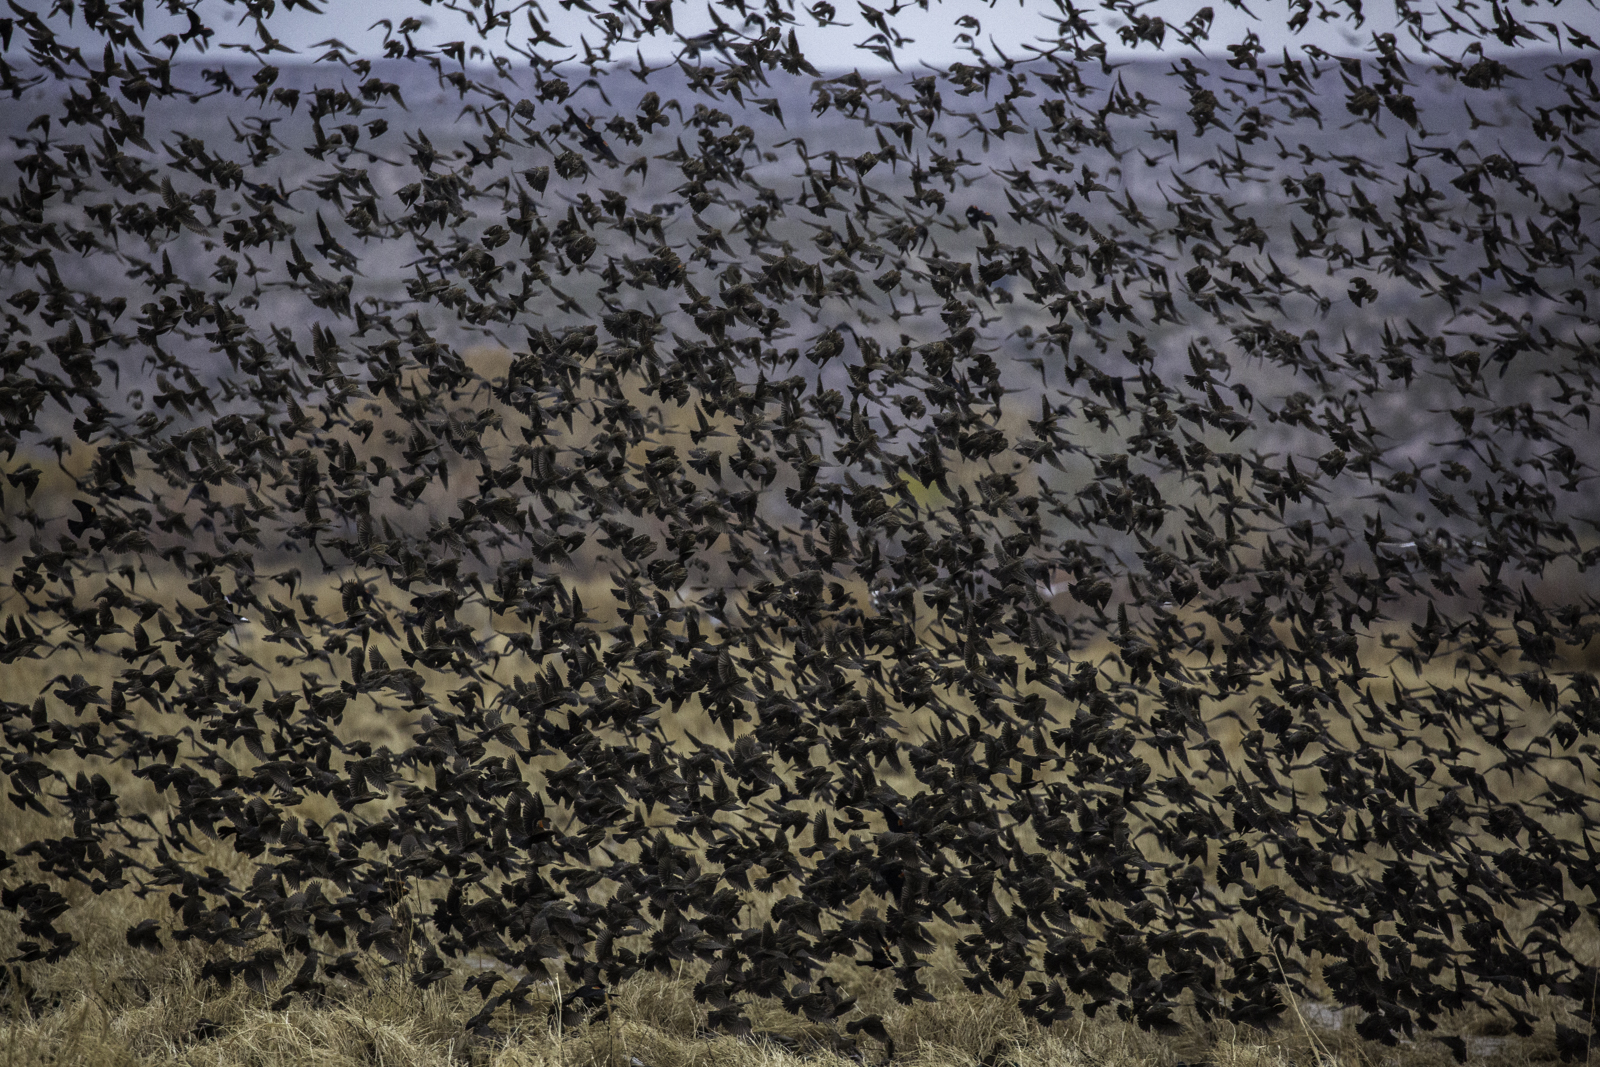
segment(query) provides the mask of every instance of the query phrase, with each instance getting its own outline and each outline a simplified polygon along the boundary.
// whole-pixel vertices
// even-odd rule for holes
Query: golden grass
[[[693,974],[636,977],[613,991],[610,1019],[567,1030],[552,1024],[546,1010],[559,991],[540,985],[531,1015],[495,1017],[504,1038],[489,1042],[462,1031],[480,1000],[461,988],[462,974],[424,991],[411,986],[401,972],[370,958],[366,987],[335,982],[320,1003],[297,997],[282,1011],[269,1010],[272,999],[238,984],[226,991],[199,979],[200,955],[174,943],[159,957],[128,949],[122,932],[143,918],[166,919],[165,894],[92,896],[80,885],[63,889],[75,907],[64,923],[83,945],[66,962],[13,967],[0,990],[3,1064],[281,1064],[352,1065],[557,1064],[563,1067],[701,1064],[768,1065],[851,1062],[851,1051],[879,1063],[886,1050],[790,1015],[775,1003],[752,1005],[753,1039],[702,1035],[707,1012],[692,999]],[[1450,1062],[1444,1047],[1426,1040],[1396,1048],[1373,1047],[1347,1029],[1320,1029],[1328,1012],[1307,1004],[1273,1034],[1198,1024],[1182,1037],[1161,1040],[1117,1019],[1113,1011],[1044,1029],[1024,1019],[1013,998],[972,996],[962,989],[952,930],[933,957],[927,978],[940,1003],[900,1006],[881,977],[837,961],[828,973],[859,998],[857,1012],[881,1014],[895,1043],[896,1062],[928,1067],[961,1064],[1163,1067],[1203,1061],[1215,1067],[1425,1067]],[[81,672],[107,691],[125,665],[109,653],[131,642],[110,636],[92,659],[68,652],[5,666],[6,699],[21,701],[53,688],[52,678]],[[1536,1003],[1542,1020],[1535,1037],[1502,1039],[1484,1032],[1486,1015],[1450,1020],[1446,1032],[1474,1036],[1473,1058],[1493,1067],[1509,1067],[1553,1058],[1552,1031],[1565,1009]],[[300,689],[303,671],[335,684],[348,673],[342,658],[278,661],[290,647],[265,643],[257,628],[240,628],[234,644],[284,690]],[[31,506],[51,516],[68,511],[75,478],[88,471],[94,449],[80,446],[64,456],[18,454],[0,475],[31,462],[43,472]],[[401,712],[393,695],[351,702],[341,732],[396,750],[406,747],[417,715]],[[594,577],[591,548],[562,579],[580,594],[598,633],[618,621],[609,580]],[[1392,664],[1366,663],[1381,675],[1369,683],[1382,701],[1393,687],[1460,681],[1442,660],[1419,671],[1398,659]],[[101,766],[128,813],[162,814],[166,800],[121,765]],[[456,616],[497,650],[507,645],[501,634],[526,629],[511,614],[493,617],[475,597]],[[456,455],[449,485],[428,486],[409,522],[452,504],[459,482],[471,482],[477,463]],[[187,583],[167,564],[152,560],[136,592],[173,604]],[[49,830],[43,817],[10,810],[0,822],[0,846],[8,850]],[[661,714],[666,736],[720,739],[719,730],[703,713]],[[371,404],[375,434],[355,451],[361,461],[395,452],[383,433],[408,429]],[[338,613],[340,578],[307,574],[299,591],[313,595],[324,614]],[[204,861],[247,883],[250,860],[203,839]],[[292,599],[269,582],[274,571],[302,564],[273,553],[269,547],[257,553],[258,589]],[[936,488],[912,483],[899,506],[933,508],[944,502]],[[1073,659],[1100,662],[1115,651],[1103,634],[1070,650]],[[143,727],[174,733],[189,723],[136,704]],[[505,684],[534,666],[512,657],[486,669],[491,683]],[[332,801],[310,795],[293,813],[326,822],[337,810]],[[485,349],[467,355],[486,378],[505,373],[504,356]],[[15,532],[28,525],[18,492],[7,490],[5,519]],[[0,912],[0,954],[20,940],[13,916]],[[459,679],[418,666],[431,693],[460,684]],[[693,406],[663,413],[679,436],[695,419]],[[1594,667],[1592,648],[1565,650],[1566,668]],[[1236,724],[1219,721],[1216,736],[1231,755],[1239,744]],[[1247,708],[1252,693],[1206,709],[1210,715]],[[494,463],[504,459],[506,440],[489,435],[483,445]],[[256,761],[237,743],[225,753],[241,769]],[[903,790],[921,791],[913,777],[884,773],[885,779]],[[1381,656],[1385,632],[1365,635],[1363,649]],[[1590,932],[1581,955],[1600,960],[1600,944]],[[636,521],[639,531],[660,538],[664,524]],[[391,665],[401,661],[393,642],[377,641]],[[1299,772],[1295,785],[1313,795],[1310,772]],[[901,722],[913,738],[926,714]],[[405,596],[381,580],[382,593],[403,602]],[[1215,623],[1199,616],[1190,621],[1215,634]],[[1565,766],[1557,780],[1582,788]],[[232,501],[233,489],[219,486],[215,499]],[[864,602],[867,590],[851,584],[849,594]],[[377,800],[361,810],[370,817],[385,805]],[[10,590],[0,590],[0,609],[9,609]],[[583,425],[565,444],[583,444]],[[1392,626],[1402,645],[1409,639],[1399,623]],[[731,420],[717,415],[712,423],[731,430]],[[27,550],[15,542],[1,556]],[[1527,699],[1507,689],[1517,708]],[[1061,597],[1059,608],[1082,611]],[[1519,915],[1501,915],[1515,929]]]
[[[0,1016],[0,1061],[10,1067],[74,1063],[87,1067],[191,1067],[467,1067],[702,1067],[777,1067],[885,1062],[886,1047],[790,1016],[774,1005],[753,1006],[754,1033],[743,1038],[707,1033],[688,978],[640,975],[612,991],[609,1016],[563,1028],[548,1012],[559,991],[546,982],[537,985],[527,1013],[497,1015],[499,1035],[488,1039],[463,1032],[459,1022],[477,1008],[478,998],[461,990],[459,977],[420,991],[389,966],[368,963],[366,986],[340,982],[316,1003],[298,997],[284,1010],[271,1010],[267,998],[237,985],[226,991],[199,979],[199,954],[176,946],[157,956],[134,952],[105,938],[58,965],[28,965],[10,970],[3,987],[10,1004]],[[1444,1067],[1453,1062],[1444,1046],[1424,1038],[1389,1047],[1363,1042],[1348,1028],[1320,1028],[1296,1013],[1287,1025],[1269,1033],[1225,1024],[1197,1026],[1177,1038],[1160,1038],[1117,1020],[1112,1012],[1046,1027],[1025,1020],[1013,999],[946,991],[939,1003],[902,1007],[868,984],[857,1011],[879,1011],[895,1044],[893,1063],[910,1067],[1168,1067],[1201,1063],[1216,1067]],[[1548,1011],[1531,1039],[1476,1037],[1472,1017],[1451,1020],[1440,1033],[1467,1035],[1471,1062],[1482,1067],[1520,1067],[1554,1060],[1552,1027],[1566,1016]],[[949,972],[934,976],[936,987],[954,981]]]
[[[564,1029],[548,1013],[561,991],[551,983],[536,984],[530,1013],[515,1015],[502,1008],[493,1021],[501,1038],[475,1038],[460,1025],[482,1002],[460,984],[483,960],[454,963],[457,974],[426,991],[413,987],[403,971],[374,957],[364,959],[365,987],[334,980],[320,1001],[297,997],[284,1010],[271,1010],[272,998],[237,984],[225,990],[198,978],[203,958],[196,947],[172,944],[157,956],[128,948],[121,933],[139,920],[168,914],[160,890],[142,901],[121,893],[95,897],[79,885],[63,889],[75,908],[64,923],[83,944],[67,961],[11,967],[0,986],[0,1056],[4,1067],[52,1064],[115,1065],[204,1064],[431,1067],[514,1065],[565,1067],[666,1067],[727,1064],[746,1067],[883,1062],[887,1050],[871,1040],[807,1022],[772,1002],[751,1005],[754,1036],[706,1035],[706,1008],[693,1000],[694,974],[638,976],[612,991],[609,1019]],[[1297,1004],[1273,1033],[1195,1021],[1183,1035],[1163,1039],[1117,1019],[1113,1010],[1046,1028],[1025,1020],[1014,999],[965,993],[951,940],[929,957],[928,983],[940,1002],[899,1006],[886,979],[836,960],[827,972],[859,999],[855,1014],[880,1013],[895,1044],[895,1063],[917,1067],[1069,1065],[1073,1067],[1165,1067],[1203,1063],[1215,1067],[1444,1067],[1453,1062],[1443,1046],[1426,1038],[1389,1048],[1362,1041],[1320,1004]],[[1522,1067],[1554,1059],[1554,1025],[1572,1022],[1561,1005],[1537,1001],[1529,1005],[1542,1019],[1533,1038],[1504,1037],[1485,1012],[1448,1019],[1440,1032],[1466,1036],[1475,1066]],[[164,802],[119,766],[105,768],[131,810],[161,811]],[[403,745],[404,725],[369,708],[350,713],[348,727]],[[9,849],[46,829],[44,817],[12,812],[0,827],[0,846]],[[248,880],[247,859],[202,838],[200,860]],[[19,664],[17,696],[46,687],[54,662]],[[16,916],[0,913],[0,952],[17,943]],[[300,813],[326,819],[332,805],[309,796]],[[1600,942],[1590,934],[1579,954],[1600,959]],[[688,725],[708,734],[709,722]]]

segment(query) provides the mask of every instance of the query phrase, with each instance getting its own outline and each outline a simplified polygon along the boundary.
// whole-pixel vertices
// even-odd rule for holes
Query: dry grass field
[[[612,991],[605,1011],[566,1025],[551,1008],[562,992],[554,982],[539,982],[528,1013],[507,1021],[504,1038],[489,1042],[464,1033],[459,1021],[477,1008],[477,997],[461,988],[459,976],[423,991],[408,982],[400,969],[374,957],[362,963],[362,982],[341,982],[320,1000],[271,1009],[271,990],[221,989],[199,977],[202,959],[196,950],[170,945],[158,955],[127,947],[121,933],[129,924],[162,911],[158,898],[141,904],[121,897],[83,901],[73,928],[84,945],[66,962],[52,966],[33,964],[9,969],[0,1055],[8,1065],[76,1064],[91,1067],[153,1067],[158,1064],[276,1067],[314,1063],[326,1067],[454,1067],[458,1065],[603,1067],[782,1066],[790,1064],[881,1063],[888,1051],[876,1041],[852,1038],[759,1002],[750,1010],[755,1033],[742,1039],[705,1031],[706,1009],[694,1001],[692,976],[641,976]],[[1165,1067],[1202,1063],[1220,1067],[1439,1067],[1453,1062],[1444,1044],[1424,1038],[1390,1047],[1362,1041],[1324,1004],[1296,1002],[1288,1023],[1274,1031],[1201,1024],[1174,1038],[1145,1033],[1108,1012],[1046,1028],[1025,1020],[1013,999],[968,994],[961,987],[952,952],[937,953],[931,982],[940,1003],[900,1007],[886,985],[863,985],[857,971],[838,975],[859,998],[858,1011],[881,1013],[894,1044],[894,1062],[918,1067],[1044,1067]],[[1438,1033],[1464,1038],[1470,1062],[1483,1067],[1515,1067],[1556,1061],[1553,1027],[1572,1020],[1536,1002],[1533,1035],[1520,1038],[1471,1013],[1450,1020]]]
[[[493,1020],[503,1039],[476,1038],[461,1026],[481,1002],[464,984],[477,968],[500,966],[487,958],[452,961],[454,974],[423,989],[410,983],[417,951],[402,934],[399,962],[368,952],[358,961],[359,980],[337,978],[320,997],[279,1000],[274,982],[223,988],[200,977],[206,957],[197,946],[166,941],[158,954],[130,947],[124,932],[146,918],[160,923],[170,912],[166,892],[155,886],[140,900],[125,892],[96,897],[80,884],[63,889],[73,908],[65,924],[81,946],[62,963],[19,963],[0,972],[4,1066],[206,1064],[424,1067],[463,1064],[659,1067],[693,1064],[881,1063],[892,1051],[875,1039],[808,1022],[773,1003],[751,1005],[751,1036],[709,1033],[692,973],[640,976],[609,992],[607,1002],[575,1015],[553,1009],[564,998],[559,983],[544,976],[509,975],[534,984],[530,1011]],[[1110,1010],[1046,1028],[1025,1020],[1015,998],[972,995],[964,989],[954,944],[967,932],[946,928],[926,978],[939,1003],[904,1006],[867,970],[835,965],[830,976],[857,998],[855,1016],[882,1015],[896,1063],[920,1066],[1069,1064],[1075,1067],[1278,1067],[1409,1067],[1452,1062],[1448,1047],[1424,1034],[1394,1047],[1366,1043],[1323,1001],[1286,996],[1294,1010],[1275,1032],[1198,1023],[1169,1038],[1145,1033]],[[237,664],[261,675],[274,693],[340,683],[349,672],[342,657],[276,640],[259,621],[238,626],[228,641]],[[254,557],[255,591],[334,612],[353,577],[388,599],[404,597],[376,568],[314,573],[304,559],[275,554],[270,528]],[[1487,1067],[1513,1067],[1555,1059],[1554,1027],[1570,1022],[1563,1010],[1537,1002],[1521,1006],[1539,1019],[1531,1034],[1514,1035],[1487,1013],[1454,1017],[1437,1033],[1462,1040],[1470,1061]],[[106,637],[94,655],[59,649],[3,667],[5,698],[25,705],[76,675],[107,694],[128,672],[116,652],[133,644],[127,633]],[[487,653],[480,676],[487,704],[521,673],[537,669],[515,644],[531,635],[513,614],[493,615],[481,595],[458,608],[455,619]],[[1410,639],[1404,624],[1393,621],[1362,636],[1362,660],[1380,701],[1401,687],[1456,684],[1458,671],[1441,658],[1419,668],[1399,654]],[[340,734],[392,752],[408,747],[423,721],[390,693],[366,692],[345,711]],[[43,473],[28,507],[57,520],[93,456],[82,446],[62,456],[13,456],[7,471],[32,461]],[[174,566],[148,555],[102,561],[108,581],[122,564],[145,568],[122,576],[131,593],[175,613],[188,581]],[[590,557],[564,574],[563,589],[580,596],[597,634],[617,624],[617,597]],[[169,802],[121,763],[100,766],[128,814],[162,818]],[[140,730],[180,738],[180,759],[198,755],[196,724],[146,701],[131,703]],[[1207,708],[1207,730],[1230,759],[1238,758],[1242,719],[1255,689]],[[0,822],[0,847],[13,854],[26,841],[67,831],[38,815],[11,808]],[[248,885],[253,863],[221,841],[195,835],[195,867],[211,866]],[[661,733],[676,746],[720,731],[700,710],[661,714]],[[1103,622],[1062,655],[1119,670]],[[307,795],[285,813],[329,827],[343,817],[331,799]],[[359,463],[394,451],[380,407],[367,444],[355,446]],[[428,693],[445,693],[461,679],[419,664],[414,667]],[[451,501],[447,486],[423,488],[413,515],[427,516]],[[903,506],[937,508],[944,500],[932,486],[907,486]],[[505,356],[482,350],[469,358],[485,379],[505,373]],[[1594,669],[1594,646],[1565,650],[1560,670]],[[430,886],[416,885],[397,915],[415,917],[429,909]],[[0,954],[22,940],[15,914],[0,912]],[[1319,810],[1314,771],[1297,772],[1307,812]],[[243,772],[258,761],[238,742],[219,750]],[[373,647],[398,665],[405,645],[373,633]],[[362,806],[366,817],[400,801],[403,783],[393,783],[388,797]],[[509,446],[490,433],[481,439],[485,461],[495,463]],[[1600,940],[1589,930],[1578,956],[1600,961]],[[904,771],[885,778],[912,796],[921,786]],[[929,720],[912,714],[898,724],[912,740]],[[1503,908],[1499,917],[1515,934],[1528,918]],[[1490,783],[1509,800],[1519,785],[1499,776]],[[1592,787],[1569,767],[1563,785],[1581,791]],[[1215,622],[1197,615],[1185,624],[1214,636]],[[18,493],[9,493],[7,523],[20,520]],[[536,758],[521,765],[524,776],[552,769]],[[647,828],[671,825],[659,810],[644,817]],[[25,546],[13,542],[4,562],[12,569]],[[1522,729],[1538,732],[1538,715],[1526,713]],[[1481,767],[1488,774],[1497,754],[1484,750]],[[1509,674],[1520,668],[1513,653],[1501,666]],[[463,458],[459,477],[470,479],[474,464]],[[16,594],[3,590],[0,609],[9,608]],[[847,593],[865,602],[869,591],[852,587]],[[1062,595],[1060,611],[1081,610]],[[148,496],[166,491],[152,479]]]
[[[199,978],[199,954],[173,945],[157,956],[125,946],[120,931],[147,912],[109,901],[85,907],[78,921],[84,946],[67,962],[54,966],[30,965],[11,970],[0,1048],[7,1064],[151,1067],[158,1064],[359,1067],[454,1067],[460,1065],[603,1067],[782,1066],[794,1063],[881,1063],[887,1050],[876,1041],[852,1039],[789,1014],[776,1005],[752,1007],[753,1035],[743,1038],[708,1033],[689,977],[637,977],[611,992],[609,1010],[567,1026],[549,1010],[561,991],[542,982],[529,1013],[509,1022],[504,1039],[485,1041],[463,1033],[459,1021],[476,1009],[477,999],[453,979],[421,991],[382,961],[368,961],[360,984],[342,983],[322,1000],[271,1010],[268,995],[241,986],[223,991]],[[1068,1067],[1163,1067],[1202,1063],[1217,1067],[1438,1067],[1454,1062],[1444,1045],[1426,1038],[1390,1048],[1361,1040],[1325,1005],[1296,1003],[1291,1021],[1273,1032],[1227,1026],[1197,1026],[1175,1038],[1144,1033],[1110,1013],[1044,1028],[1024,1019],[1014,1000],[969,994],[960,988],[952,954],[929,983],[942,994],[939,1003],[901,1007],[884,987],[852,986],[862,1012],[879,1011],[895,1044],[894,1063],[925,1067],[1064,1065]],[[1515,1067],[1556,1061],[1554,1026],[1572,1020],[1531,1005],[1540,1018],[1531,1037],[1512,1036],[1469,1014],[1451,1020],[1439,1033],[1464,1037],[1470,1063],[1485,1067]]]
[[[160,922],[169,911],[165,892],[156,887],[142,901],[124,892],[95,896],[79,884],[64,889],[74,908],[65,923],[81,946],[64,962],[12,965],[0,977],[3,1063],[108,1065],[203,1064],[431,1067],[460,1064],[658,1067],[693,1064],[881,1063],[891,1051],[876,1040],[808,1022],[773,1003],[751,1005],[754,1033],[741,1038],[706,1030],[707,1008],[694,1000],[695,973],[640,976],[611,991],[607,1003],[563,1019],[560,983],[538,976],[529,1012],[494,1020],[503,1038],[483,1040],[462,1029],[481,1001],[462,985],[475,969],[500,966],[485,957],[453,962],[453,976],[424,989],[410,983],[417,952],[403,936],[399,963],[363,952],[357,981],[339,978],[319,997],[276,1005],[275,985],[221,987],[200,977],[206,956],[196,945],[166,942],[159,954],[129,947],[123,932],[145,918]],[[1014,999],[968,994],[953,947],[963,932],[947,929],[926,979],[940,1002],[903,1006],[866,970],[835,966],[830,974],[857,999],[856,1016],[880,1014],[893,1041],[894,1062],[919,1066],[1068,1064],[1077,1067],[1280,1067],[1418,1067],[1452,1063],[1450,1049],[1427,1035],[1390,1047],[1364,1041],[1324,1002],[1285,995],[1293,1009],[1284,1025],[1271,1032],[1197,1022],[1177,1037],[1145,1033],[1110,1010],[1046,1028],[1026,1020]],[[1521,1005],[1538,1019],[1531,1035],[1514,1035],[1489,1013],[1452,1017],[1437,1034],[1463,1040],[1470,1062],[1488,1067],[1516,1067],[1555,1060],[1554,1027],[1572,1022],[1565,1010],[1538,1001]],[[24,703],[78,673],[108,691],[118,678],[112,657],[59,653],[6,667],[7,698]],[[285,645],[263,640],[256,626],[240,626],[232,642],[236,656],[261,668],[274,688],[293,689],[316,676],[337,681],[337,662],[283,657]],[[407,746],[420,718],[365,694],[345,714],[341,732],[396,751]],[[527,667],[504,638],[518,623],[474,603],[458,613],[489,649],[508,653],[486,661],[483,677],[491,693]],[[118,763],[102,767],[128,814],[162,815],[167,801]],[[1386,665],[1381,632],[1366,643],[1376,671],[1403,685],[1447,684],[1454,672],[1440,664],[1415,673],[1402,658]],[[196,836],[195,867],[213,866],[247,885],[252,863],[223,842]],[[0,823],[0,848],[14,853],[19,843],[68,829],[14,808]],[[183,755],[195,755],[191,725],[139,704],[140,728],[187,738]],[[687,708],[661,722],[668,737],[715,736],[719,726]],[[573,580],[601,631],[612,621],[613,603],[603,582]],[[292,813],[327,826],[341,817],[332,800],[308,795]],[[306,577],[297,592],[338,604],[339,579]],[[1238,730],[1217,706],[1211,730],[1231,757],[1238,753]],[[1102,639],[1065,652],[1077,659],[1101,661],[1114,651]],[[0,913],[0,952],[21,940],[14,914]],[[417,916],[428,909],[429,887],[418,885],[399,914]],[[243,745],[234,744],[227,757],[245,771],[255,762]],[[1600,960],[1600,939],[1589,932],[1578,956]],[[429,687],[447,687],[452,677],[419,667]],[[1592,668],[1581,650],[1572,649],[1565,667]],[[158,600],[175,586],[167,575],[147,593]],[[362,808],[367,816],[401,797],[398,783],[388,799]],[[1502,908],[1507,927],[1515,932],[1526,917]],[[897,784],[914,793],[916,782],[904,774]],[[921,724],[913,717],[902,724],[913,737]],[[538,759],[524,765],[524,775],[543,769]],[[646,825],[670,825],[658,811]]]

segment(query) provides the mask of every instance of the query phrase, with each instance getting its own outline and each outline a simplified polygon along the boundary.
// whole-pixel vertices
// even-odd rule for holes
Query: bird
[[[566,109],[570,129],[576,130],[585,148],[613,165],[620,165],[621,161],[616,155],[604,137],[593,126],[592,121],[579,117],[569,104]]]

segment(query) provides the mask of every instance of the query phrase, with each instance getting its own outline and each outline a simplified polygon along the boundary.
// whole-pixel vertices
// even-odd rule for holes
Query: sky
[[[1177,40],[1175,31],[1208,6],[1214,14],[1208,39],[1197,50],[1227,58],[1225,47],[1254,31],[1269,56],[1303,51],[1308,45],[1345,55],[1371,50],[1373,33],[1395,33],[1404,52],[1417,52],[1396,20],[1394,0],[1310,0],[1310,20],[1298,34],[1285,27],[1293,9],[1288,0],[1110,0],[1106,4],[1085,3],[1082,17],[1095,24],[1112,57],[1197,54]],[[935,2],[925,11],[910,5],[888,21],[905,40],[894,54],[902,70],[974,60],[970,48],[979,47],[991,60],[1024,58],[1058,32],[1050,20],[1060,9],[1041,0],[963,0]],[[322,15],[280,3],[266,23],[272,35],[310,61],[328,50],[311,46],[334,37],[358,56],[382,56],[385,30],[373,20],[382,17],[396,27],[409,16],[424,24],[412,37],[420,48],[461,40],[525,63],[504,46],[508,28],[499,28],[489,42],[477,37],[464,14],[420,0],[389,0],[381,4],[351,0],[321,0]],[[798,43],[814,65],[829,69],[888,70],[885,60],[857,46],[875,33],[859,0],[832,0],[832,25],[818,25],[830,5],[806,0],[770,0],[794,15]],[[601,38],[578,0],[542,0],[520,4],[510,17],[510,42],[527,48],[532,15],[565,49],[543,44],[539,52],[557,58],[583,59],[583,37],[594,43]],[[1530,45],[1554,51],[1553,26],[1566,50],[1572,49],[1570,29],[1600,39],[1600,14],[1592,0],[1507,0],[1504,9],[1544,40]],[[217,33],[207,54],[240,58],[241,52],[220,47],[224,43],[262,45],[252,23],[233,0],[202,0],[201,10]],[[1160,17],[1169,27],[1162,53],[1146,42],[1126,42],[1120,31],[1132,15]],[[672,2],[676,33],[687,38],[713,27],[707,3]],[[1493,29],[1499,0],[1457,0],[1450,16],[1469,31],[1472,18]],[[159,37],[188,26],[149,1],[144,41],[154,51]],[[658,34],[637,44],[647,65],[668,61],[682,51],[682,42]],[[1441,53],[1458,58],[1478,37],[1476,32],[1447,32],[1432,42]],[[49,20],[70,42],[99,46],[98,41],[58,10]],[[1436,0],[1415,4],[1431,28],[1446,26]],[[1349,2],[1359,3],[1366,22],[1358,29],[1347,19]],[[719,10],[723,21],[739,26],[742,19],[731,3]],[[1491,35],[1483,43],[1491,54],[1509,51]],[[179,47],[180,56],[197,56],[193,42]],[[759,13],[762,0],[748,0],[747,11]],[[279,52],[272,62],[293,62],[295,57]],[[615,58],[635,60],[632,47]],[[457,7],[470,9],[475,0],[458,0]],[[19,33],[12,50],[25,47]],[[594,9],[604,11],[604,0],[595,0]]]

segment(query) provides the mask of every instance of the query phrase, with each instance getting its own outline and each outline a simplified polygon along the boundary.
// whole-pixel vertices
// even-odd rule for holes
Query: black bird
[[[566,110],[568,117],[568,130],[576,130],[585,148],[595,155],[614,165],[620,165],[621,161],[616,155],[603,135],[594,128],[591,120],[578,116],[571,106],[567,106]]]
[[[965,216],[969,225],[976,228],[982,225],[992,226],[996,224],[995,216],[975,205],[971,205],[966,209]]]

